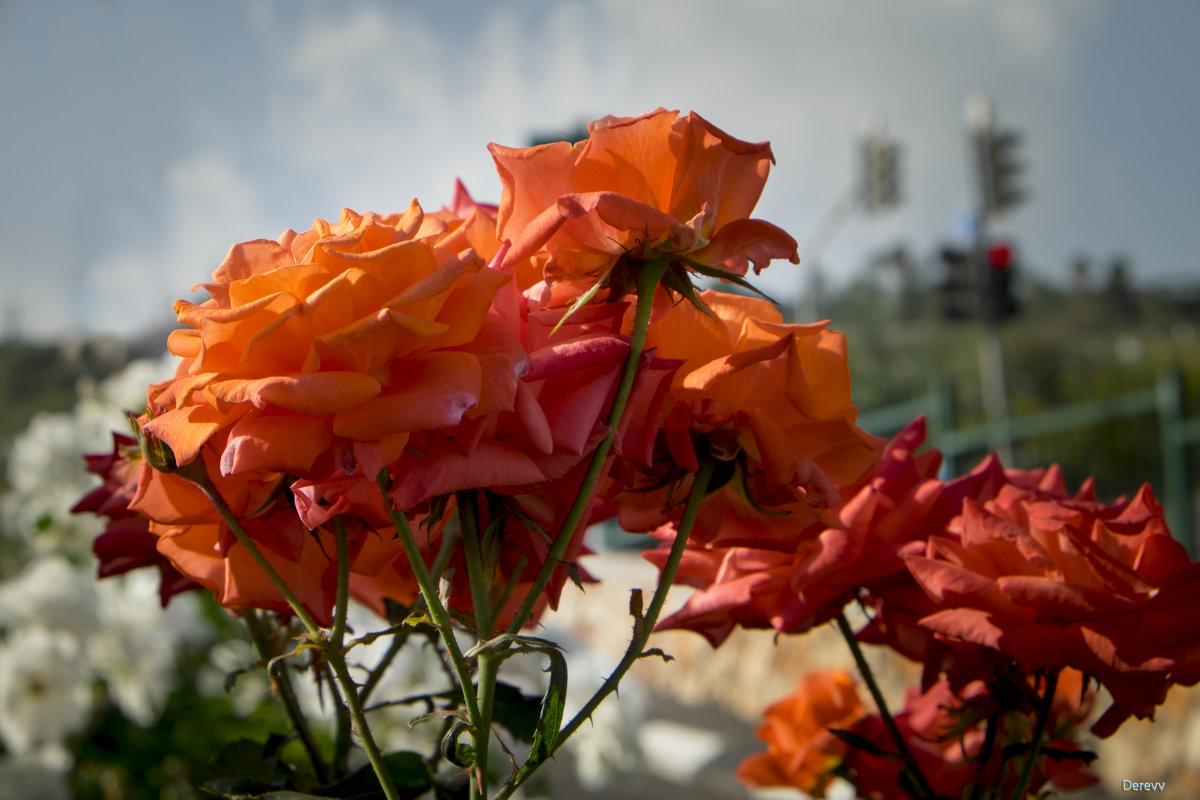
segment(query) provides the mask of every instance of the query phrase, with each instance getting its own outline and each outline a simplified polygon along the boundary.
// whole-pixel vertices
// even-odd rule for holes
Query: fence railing
[[[961,474],[971,465],[963,463],[968,455],[984,453],[1006,438],[1016,449],[1022,442],[1095,429],[1097,438],[1104,438],[1103,426],[1137,418],[1154,418],[1155,424],[1154,442],[1146,442],[1147,449],[1155,451],[1159,460],[1154,490],[1164,507],[1171,530],[1195,558],[1200,546],[1194,522],[1194,500],[1200,475],[1189,473],[1189,448],[1200,444],[1200,418],[1186,418],[1182,385],[1179,374],[1170,370],[1161,374],[1153,387],[1013,417],[996,423],[959,427],[956,423],[954,389],[948,382],[935,385],[923,396],[859,414],[859,426],[878,435],[891,435],[920,414],[926,415],[930,445],[942,450],[946,474]],[[1017,463],[1010,466],[1029,467],[1036,465]]]

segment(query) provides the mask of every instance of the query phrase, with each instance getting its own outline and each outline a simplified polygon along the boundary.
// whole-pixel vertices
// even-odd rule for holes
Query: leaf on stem
[[[665,662],[669,662],[674,660],[673,656],[667,653],[660,648],[656,647],[643,651],[638,658],[641,659],[653,657],[659,657]]]
[[[532,742],[537,730],[540,714],[541,698],[535,695],[526,695],[513,685],[497,681],[493,701],[493,719],[511,733],[516,739],[526,742]]]
[[[457,718],[443,737],[440,744],[440,751],[442,755],[449,763],[462,768],[470,768],[476,763],[475,749],[472,745],[460,742],[461,735],[472,730],[471,726],[465,721]]]

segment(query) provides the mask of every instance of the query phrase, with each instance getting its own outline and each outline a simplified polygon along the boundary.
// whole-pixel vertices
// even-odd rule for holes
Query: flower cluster
[[[750,787],[791,786],[821,797],[836,777],[851,781],[860,797],[883,800],[896,797],[897,787],[916,787],[883,718],[862,705],[854,680],[842,669],[807,673],[792,694],[767,709],[757,735],[768,744],[768,751],[749,757],[739,768],[739,778]],[[1035,713],[1016,685],[1004,699],[992,694],[983,682],[975,681],[955,693],[944,678],[924,691],[910,688],[903,707],[892,719],[910,756],[935,797],[961,797],[972,785],[997,788],[1002,796],[1009,796],[1017,783],[1020,760],[1012,757],[1027,741]],[[1046,737],[1045,758],[1030,778],[1027,791],[1037,794],[1048,781],[1065,790],[1085,788],[1098,780],[1086,767],[1093,756],[1082,751],[1075,739],[1094,699],[1081,673],[1068,670],[1053,691]]]
[[[167,342],[179,361],[173,378],[151,385],[130,438],[90,464],[105,483],[78,505],[109,520],[96,545],[102,576],[153,565],[161,571],[161,601],[198,584],[230,610],[264,609],[298,617],[351,700],[360,696],[344,663],[348,596],[395,622],[435,627],[455,675],[440,715],[449,721],[441,752],[474,774],[472,797],[483,793],[499,663],[515,653],[548,655],[550,678],[528,757],[500,790],[505,798],[582,723],[645,649],[672,582],[696,591],[663,625],[696,630],[717,647],[738,626],[798,634],[835,619],[858,651],[842,610],[854,600],[870,611],[862,641],[884,643],[925,664],[924,684],[897,718],[866,714],[845,675],[805,678],[798,696],[770,710],[762,732],[771,749],[742,769],[746,780],[822,792],[837,769],[869,796],[959,795],[968,783],[1011,784],[1015,794],[1080,780],[1070,734],[1082,716],[1054,699],[1076,669],[1107,688],[1115,701],[1095,729],[1110,734],[1126,717],[1151,715],[1171,685],[1200,682],[1195,613],[1199,573],[1170,535],[1148,487],[1131,500],[1099,504],[1088,488],[1070,495],[1056,470],[1006,471],[994,456],[966,475],[944,481],[919,419],[887,442],[858,428],[844,338],[825,323],[789,324],[767,298],[695,287],[698,276],[753,290],[746,277],[777,259],[799,262],[795,241],[778,226],[751,217],[774,159],[769,144],[739,141],[697,115],[661,110],[640,117],[600,119],[582,143],[490,148],[503,189],[499,205],[478,204],[460,185],[448,207],[427,212],[416,199],[400,214],[356,213],[233,247],[203,288],[208,299],[174,305],[180,327]],[[647,555],[663,572],[650,606],[632,595],[633,637],[622,663],[575,719],[560,727],[566,667],[556,644],[521,632],[574,581],[589,579],[577,564],[588,524],[610,518],[660,544]],[[385,791],[389,782],[355,702],[347,702]],[[310,746],[313,773],[325,773],[319,753]],[[475,637],[464,653],[455,628]]]
[[[147,381],[163,373],[162,362],[136,361],[90,390],[71,411],[38,414],[14,441],[8,464],[7,489],[0,496],[0,647],[0,733],[0,784],[24,797],[69,797],[68,779],[75,757],[71,741],[89,731],[108,708],[139,727],[152,727],[163,712],[169,695],[177,686],[176,667],[181,646],[207,644],[212,636],[194,603],[180,601],[164,612],[154,600],[155,582],[151,574],[137,574],[98,584],[93,581],[94,566],[85,561],[100,529],[100,520],[70,514],[70,504],[94,482],[86,467],[109,476],[106,487],[88,492],[89,503],[114,492],[121,479],[102,465],[114,461],[108,455],[84,462],[79,459],[80,444],[99,448],[128,405],[144,394]],[[125,498],[96,511],[114,517],[108,528],[121,539],[123,520],[132,519]],[[146,524],[134,522],[129,531]]]
[[[521,149],[491,147],[505,189],[499,207],[475,203],[460,186],[450,207],[427,214],[415,199],[402,215],[344,212],[335,224],[318,219],[310,230],[236,245],[203,288],[210,299],[175,304],[183,328],[170,335],[169,349],[181,359],[174,378],[151,386],[146,411],[136,420],[143,438],[164,451],[164,463],[152,464],[119,443],[116,457],[96,462],[109,493],[87,506],[113,519],[97,546],[106,574],[134,565],[146,534],[157,544],[141,561],[164,567],[164,598],[194,580],[231,608],[288,609],[286,600],[230,530],[231,516],[319,622],[329,624],[335,589],[334,525],[351,527],[350,592],[381,611],[386,599],[409,605],[419,592],[390,518],[398,510],[426,532],[420,549],[431,566],[461,503],[471,503],[483,529],[495,531],[488,577],[518,600],[550,556],[547,540],[565,524],[591,460],[606,437],[612,438],[603,479],[594,481],[560,560],[575,561],[586,523],[616,513],[636,516],[643,530],[671,530],[700,458],[720,459],[725,485],[710,498],[695,535],[712,539],[720,507],[738,508],[728,526],[754,525],[757,507],[811,514],[871,467],[880,443],[854,426],[844,338],[820,325],[785,325],[771,303],[719,292],[693,293],[684,272],[738,276],[779,256],[797,260],[793,239],[770,223],[749,218],[773,159],[769,146],[738,141],[698,116],[660,110],[639,118],[598,120],[586,142]],[[650,314],[619,419],[610,418],[632,342],[637,274],[656,265],[672,279],[649,289]],[[465,569],[454,569],[453,606],[472,612]],[[556,571],[545,599],[554,604],[566,572]],[[229,506],[223,516],[209,500],[213,492]]]
[[[685,605],[662,625],[696,630],[718,646],[737,625],[797,634],[842,615],[846,604],[856,600],[870,611],[859,641],[885,645],[923,665],[923,690],[960,698],[1004,694],[992,715],[1014,707],[1012,684],[1036,686],[1048,676],[1083,674],[1109,691],[1113,701],[1091,730],[1107,738],[1129,717],[1151,717],[1171,686],[1197,684],[1195,595],[1200,569],[1167,530],[1162,509],[1146,485],[1132,498],[1104,504],[1096,500],[1090,482],[1076,493],[1068,492],[1058,467],[1032,471],[1006,470],[992,455],[963,477],[939,480],[937,450],[917,451],[924,439],[924,422],[918,419],[889,442],[869,477],[843,489],[843,499],[814,521],[796,519],[786,538],[762,525],[757,534],[733,542],[692,540],[676,579],[698,588]],[[938,767],[918,750],[914,759],[931,781],[964,754],[941,753],[946,763]],[[1036,766],[1063,788],[1075,778],[1049,763]],[[935,788],[939,796],[956,796],[962,788]],[[855,785],[864,793],[870,780],[860,776]],[[647,556],[661,563],[662,548]],[[860,773],[878,778],[878,767]],[[972,772],[966,783],[984,779]],[[893,796],[883,787],[874,796]],[[875,732],[886,738],[881,722]]]

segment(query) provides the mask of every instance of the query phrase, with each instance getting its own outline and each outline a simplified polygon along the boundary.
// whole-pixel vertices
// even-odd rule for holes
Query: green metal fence
[[[929,444],[943,451],[945,474],[962,474],[1005,437],[1012,445],[1013,467],[1030,468],[1058,462],[1074,486],[1085,477],[1094,475],[1103,500],[1115,494],[1131,494],[1144,482],[1149,481],[1165,509],[1171,530],[1187,547],[1193,558],[1200,549],[1193,508],[1200,478],[1195,446],[1200,443],[1200,418],[1185,417],[1182,383],[1178,372],[1161,372],[1155,386],[1118,395],[1016,416],[999,423],[958,427],[953,386],[948,383],[935,384],[924,396],[859,414],[860,427],[880,435],[892,435],[918,415],[925,414],[929,429]]]

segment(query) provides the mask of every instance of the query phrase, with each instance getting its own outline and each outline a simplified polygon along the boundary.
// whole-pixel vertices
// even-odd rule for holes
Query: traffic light
[[[867,210],[873,212],[896,206],[900,201],[899,172],[899,145],[895,142],[878,135],[867,138],[863,145],[863,156],[862,199]]]
[[[943,301],[942,314],[947,320],[958,321],[969,320],[976,315],[977,295],[971,275],[971,258],[968,252],[956,247],[943,246],[938,254],[943,271],[943,278],[938,285]]]
[[[985,128],[975,133],[975,143],[983,213],[990,215],[995,215],[1008,211],[1025,200],[1025,193],[1018,184],[1022,166],[1017,153],[1022,139],[1017,132],[1010,130],[1001,131]]]
[[[985,253],[986,269],[983,287],[982,309],[986,320],[993,322],[998,322],[1015,315],[1018,309],[1012,290],[1012,285],[1015,269],[1014,249],[1008,243],[998,242],[989,245]]]

